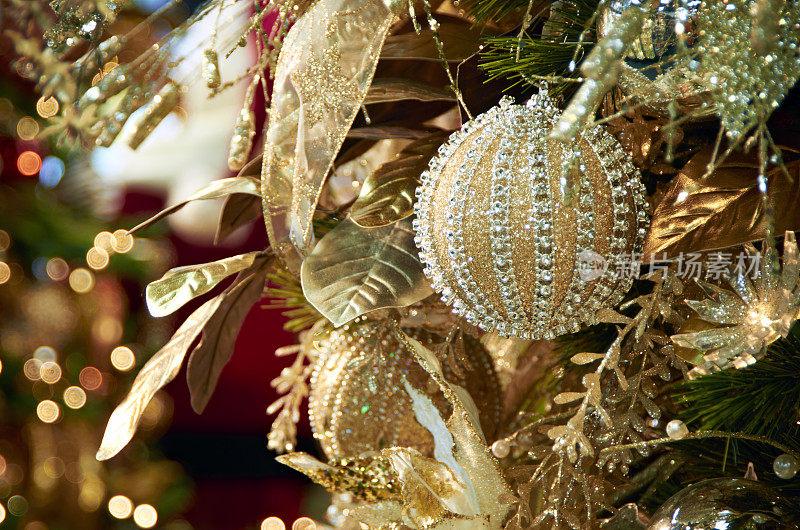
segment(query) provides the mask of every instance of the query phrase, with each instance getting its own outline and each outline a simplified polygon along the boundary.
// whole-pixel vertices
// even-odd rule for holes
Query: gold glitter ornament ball
[[[640,250],[647,227],[646,201],[637,170],[619,143],[599,126],[588,131],[572,146],[545,139],[561,113],[547,95],[536,95],[524,105],[512,105],[508,99],[466,124],[443,145],[423,176],[415,209],[416,241],[426,274],[444,301],[469,322],[485,330],[527,339],[549,338],[578,330],[582,323],[591,322],[597,309],[616,305],[632,284],[632,274],[617,274],[615,263]]]
[[[433,455],[433,438],[427,429],[417,422],[412,411],[412,401],[405,388],[404,380],[427,395],[447,419],[452,410],[436,384],[397,340],[392,330],[384,325],[371,322],[358,322],[333,332],[316,346],[318,354],[312,373],[309,401],[309,418],[314,435],[329,458],[341,458],[394,446],[413,447],[428,455]],[[500,387],[490,357],[477,340],[464,336],[464,352],[468,366],[461,366],[458,375],[444,361],[441,366],[448,381],[463,387],[469,392],[480,412],[482,426],[487,437],[491,437],[499,419],[500,409]],[[429,348],[434,349],[443,341],[437,335],[423,330],[406,328],[405,332]]]

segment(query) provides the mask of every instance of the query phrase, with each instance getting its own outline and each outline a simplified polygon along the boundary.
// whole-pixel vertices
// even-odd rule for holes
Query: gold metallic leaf
[[[261,217],[262,213],[261,203],[259,197],[246,194],[236,193],[228,196],[223,206],[214,240],[215,245],[227,238],[234,231],[244,225],[256,219]]]
[[[301,269],[301,280],[304,293],[308,301],[337,327],[342,325],[365,313],[381,308],[406,306],[423,299],[432,293],[423,273],[414,242],[410,219],[406,219],[393,225],[372,229],[365,229],[346,219],[322,238],[309,256],[303,261]]]
[[[129,235],[150,226],[161,219],[179,210],[192,201],[214,199],[219,198],[236,193],[243,193],[258,196],[260,196],[259,181],[253,178],[237,176],[214,181],[208,185],[200,189],[185,200],[163,210],[157,214],[129,230]]]
[[[410,122],[385,122],[363,127],[355,127],[348,130],[347,135],[347,139],[363,139],[372,140],[395,139],[403,139],[420,140],[441,132],[441,129]]]
[[[220,305],[222,298],[218,296],[206,302],[185,321],[166,344],[145,364],[135,379],[130,392],[110,416],[101,444],[96,456],[97,460],[107,460],[119,452],[131,439],[143,414],[146,407],[157,391],[175,378],[179,371],[188,348],[197,337],[205,325]]]
[[[449,88],[436,86],[431,84],[410,79],[394,78],[380,78],[373,81],[364,100],[364,104],[371,104],[404,100],[433,101],[455,101],[454,93]]]
[[[734,246],[765,238],[768,221],[764,212],[762,194],[758,188],[758,161],[752,156],[736,154],[730,156],[717,170],[704,180],[701,178],[710,160],[711,149],[707,148],[693,157],[674,180],[654,212],[643,250],[645,260],[676,257],[682,252],[701,252]],[[769,198],[777,205],[796,204],[800,196],[800,159],[787,164],[791,178],[777,167],[766,173]],[[800,229],[800,207],[776,207],[775,212],[775,233],[791,230]]]
[[[224,279],[233,274],[251,266],[259,253],[254,251],[249,253],[235,256],[208,263],[180,267],[169,270],[163,277],[149,284],[146,289],[146,300],[148,308],[152,316],[159,317],[170,314],[192,299],[206,293]]]
[[[470,22],[458,18],[445,15],[437,14],[439,25],[437,30],[438,36],[443,44],[444,54],[449,62],[462,62],[477,53],[482,40],[481,28],[472,26]],[[432,30],[425,28],[418,33],[409,25],[408,30],[388,37],[381,53],[381,59],[413,59],[440,62],[440,58]]]
[[[350,213],[352,220],[360,226],[371,228],[385,226],[408,217],[413,213],[414,193],[420,181],[420,175],[427,167],[430,160],[446,137],[443,132],[412,143],[400,152],[396,158],[381,165],[367,177],[362,187],[360,195],[352,206]]]
[[[221,296],[222,300],[219,307],[203,329],[202,338],[190,356],[187,368],[187,379],[191,397],[191,404],[196,412],[201,413],[206,406],[215,388],[223,367],[230,360],[238,334],[246,316],[254,304],[261,298],[265,284],[268,259],[261,256],[251,268],[242,272],[236,280]]]

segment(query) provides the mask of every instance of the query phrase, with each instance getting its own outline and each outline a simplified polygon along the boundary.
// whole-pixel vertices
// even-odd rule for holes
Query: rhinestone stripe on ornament
[[[586,174],[582,172],[579,179],[579,206],[577,214],[577,222],[578,226],[576,248],[590,248],[595,238],[594,200],[590,183]],[[577,332],[580,328],[581,316],[575,316],[576,308],[580,307],[581,295],[586,287],[586,283],[579,274],[573,274],[562,307],[562,311],[555,316],[556,320],[555,335],[559,335],[569,332]],[[572,270],[577,270],[580,257],[576,254]]]
[[[541,144],[530,142],[528,145],[527,160],[530,167],[529,174],[529,184],[532,190],[532,205],[528,213],[528,221],[523,228],[534,227],[534,240],[536,241],[535,266],[540,273],[535,277],[534,291],[541,294],[541,298],[532,310],[536,312],[536,329],[547,329],[553,310],[550,303],[552,269],[554,262],[552,233],[550,223],[552,213],[549,181],[547,176],[550,170],[550,162]],[[517,106],[519,114],[523,115],[525,110],[535,112],[539,119],[547,121],[552,119],[557,111],[548,98],[540,98],[537,93],[526,105],[526,109]],[[529,134],[535,132],[535,127],[527,122]],[[527,329],[516,332],[521,335],[527,334]]]
[[[493,254],[493,266],[505,307],[506,313],[509,317],[512,330],[526,329],[530,324],[527,314],[520,296],[520,290],[512,264],[510,228],[508,222],[508,211],[506,199],[509,193],[509,188],[512,184],[508,178],[512,167],[514,147],[509,139],[509,134],[501,137],[499,148],[494,158],[490,202],[490,237]],[[514,113],[510,115],[500,116],[504,126],[512,128],[516,132],[520,131],[515,118],[519,113]]]
[[[549,338],[579,329],[582,323],[593,321],[596,310],[617,304],[632,285],[633,278],[616,276],[611,268],[598,279],[586,281],[578,275],[581,251],[594,250],[607,260],[640,251],[647,227],[645,192],[629,156],[614,138],[598,126],[590,131],[576,144],[564,147],[564,157],[578,158],[577,197],[573,206],[560,204],[566,190],[566,179],[560,178],[561,163],[550,159],[560,154],[548,151],[547,134],[560,115],[551,98],[537,94],[523,106],[511,104],[510,98],[503,98],[498,106],[472,120],[448,139],[422,176],[415,206],[415,239],[428,276],[446,304],[472,324],[487,330],[528,339]],[[474,208],[487,200],[473,195],[477,192],[488,195],[488,237],[482,227],[464,227],[464,218],[477,223]],[[440,229],[446,234],[446,255],[442,250]],[[552,222],[568,223],[559,227],[558,243]],[[491,257],[491,263],[474,262],[474,257],[484,260],[485,252]],[[574,240],[575,249],[557,246]],[[450,185],[439,181],[448,172]],[[599,192],[608,197],[599,202],[595,197]],[[601,235],[597,230],[601,223],[606,227]],[[529,252],[532,247],[531,259],[518,252]],[[558,277],[554,267],[561,262]],[[518,214],[513,208],[527,208]],[[487,296],[494,292],[494,302]]]
[[[443,277],[438,277],[443,286],[443,292],[449,301],[444,301],[456,308],[471,322],[477,322],[475,311],[484,315],[492,322],[502,322],[502,317],[494,308],[472,278],[466,264],[472,261],[464,255],[462,222],[468,191],[477,166],[489,147],[492,134],[477,137],[477,145],[473,145],[467,150],[465,158],[458,171],[458,178],[454,181],[451,209],[459,215],[447,216],[447,230],[448,256],[461,266],[455,267],[454,273],[459,290],[450,291],[444,282]],[[476,127],[464,129],[465,134],[455,140],[459,146],[467,139]],[[439,270],[437,265],[430,270]],[[495,117],[496,112],[486,118]],[[477,123],[482,125],[485,119]],[[492,125],[490,130],[495,131]],[[463,292],[464,298],[459,295]]]

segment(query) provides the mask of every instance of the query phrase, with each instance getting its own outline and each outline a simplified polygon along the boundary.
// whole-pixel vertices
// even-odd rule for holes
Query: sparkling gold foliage
[[[99,460],[109,459],[119,452],[131,440],[146,407],[157,391],[176,377],[189,348],[222,302],[221,297],[215,297],[202,305],[185,321],[172,337],[143,367],[137,376],[128,395],[114,411],[109,419],[104,436],[97,454]]]
[[[359,196],[351,208],[351,218],[356,224],[368,228],[385,226],[413,215],[414,192],[419,184],[419,177],[445,138],[444,134],[439,134],[414,142],[401,151],[396,158],[378,167],[364,182]]]
[[[650,448],[644,442],[653,435],[647,421],[658,420],[662,413],[658,398],[663,383],[686,371],[685,363],[677,357],[662,327],[668,322],[679,322],[680,318],[672,307],[683,291],[682,283],[673,275],[662,271],[653,276],[653,291],[630,300],[622,308],[637,308],[633,318],[610,309],[598,311],[597,320],[617,326],[617,336],[603,353],[584,352],[572,356],[571,362],[586,368],[578,382],[562,382],[562,391],[553,398],[557,406],[549,416],[534,417],[507,438],[516,441],[523,449],[527,447],[532,463],[521,457],[506,472],[519,478],[515,483],[518,494],[515,512],[507,528],[545,527],[566,528],[583,528],[592,521],[597,521],[597,515],[603,508],[613,512],[616,489],[626,482],[622,477],[634,461],[650,455]],[[627,449],[609,452],[604,449],[627,444]]]
[[[198,413],[202,412],[210,399],[222,370],[232,355],[236,339],[244,321],[251,308],[262,296],[266,279],[266,273],[271,259],[261,255],[249,268],[242,271],[231,286],[218,296],[223,297],[220,305],[204,327],[200,341],[192,352],[187,365],[187,379],[191,397],[191,404]]]
[[[207,292],[227,277],[251,266],[258,253],[252,252],[208,263],[181,267],[169,270],[162,278],[149,284],[146,290],[146,299],[149,311],[155,317],[165,316],[173,312],[190,300]]]
[[[689,161],[671,182],[665,195],[655,209],[643,250],[645,259],[675,257],[681,253],[698,252],[725,248],[763,239],[769,229],[779,231],[800,229],[800,211],[796,208],[778,208],[771,217],[764,207],[765,197],[754,174],[760,166],[756,157],[737,154],[731,155],[706,177],[707,164],[712,163],[712,149],[706,148],[693,157]],[[765,173],[769,183],[766,195],[768,201],[796,200],[800,195],[800,160],[786,163],[785,168],[776,167]]]
[[[200,189],[184,200],[162,211],[131,229],[128,233],[132,234],[147,227],[182,208],[191,201],[198,200],[205,200],[222,198],[235,194],[246,194],[259,196],[260,194],[257,181],[252,178],[241,176],[233,177],[216,180]]]
[[[343,221],[317,244],[312,253],[303,261],[301,275],[303,290],[308,301],[337,327],[371,311],[382,308],[405,306],[419,301],[431,294],[418,257],[410,220],[407,219],[381,228],[365,229],[348,220]]]
[[[697,281],[708,297],[704,300],[687,300],[686,302],[702,319],[719,327],[693,333],[673,335],[672,340],[676,345],[699,350],[703,353],[702,362],[691,371],[690,375],[697,376],[733,367],[738,369],[751,365],[764,355],[767,346],[779,338],[787,336],[790,328],[798,318],[800,307],[800,284],[798,260],[798,248],[794,232],[786,231],[784,241],[784,250],[782,264],[778,263],[776,250],[768,244],[763,255],[759,256],[760,267],[756,279],[751,279],[745,270],[734,271],[728,280],[732,291],[706,282]],[[757,251],[751,244],[744,248],[750,257],[757,257]]]
[[[711,92],[717,113],[729,137],[738,140],[751,129],[764,122],[778,106],[800,76],[800,6],[795,2],[777,2],[746,0],[704,0],[697,24],[701,27],[697,46],[700,74],[713,87]]]
[[[267,413],[271,415],[278,412],[268,435],[268,448],[280,452],[292,451],[296,442],[296,425],[300,418],[302,401],[310,395],[308,380],[314,368],[313,364],[319,355],[314,344],[325,324],[324,320],[320,320],[309,329],[301,333],[299,344],[278,348],[275,354],[279,357],[294,355],[294,359],[291,365],[283,369],[278,377],[272,380],[270,384],[281,396],[267,408]]]
[[[260,296],[264,285],[267,263],[266,257],[259,257],[249,268],[244,270],[233,284],[225,291],[207,301],[191,315],[178,329],[173,336],[143,367],[137,376],[129,393],[114,411],[109,419],[97,458],[103,460],[113,457],[130,441],[147,406],[157,391],[176,377],[187,354],[197,338],[202,332],[202,340],[192,351],[192,359],[189,376],[189,384],[195,409],[202,409],[207,402],[222,368],[230,356],[236,335],[247,311]]]

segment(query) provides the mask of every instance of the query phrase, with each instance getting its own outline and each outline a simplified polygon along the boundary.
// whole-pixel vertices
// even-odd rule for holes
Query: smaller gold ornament
[[[411,412],[412,400],[405,389],[404,380],[415,388],[426,392],[445,417],[450,413],[448,403],[432,379],[404,348],[387,325],[369,322],[357,322],[333,332],[316,346],[318,354],[310,380],[309,415],[312,430],[327,456],[332,459],[352,456],[367,451],[375,451],[394,446],[415,448],[424,454],[432,455],[434,444],[430,432],[418,423]],[[464,352],[469,366],[461,366],[459,375],[445,362],[441,363],[448,381],[466,388],[479,409],[483,428],[489,437],[500,418],[499,385],[490,357],[477,340],[464,336]],[[423,330],[406,329],[407,333],[432,349],[443,341],[439,336]]]
[[[644,190],[630,157],[613,137],[599,127],[590,128],[577,142],[566,144],[546,138],[561,115],[551,98],[537,93],[526,105],[511,105],[509,99],[467,124],[444,144],[432,160],[417,191],[415,230],[419,255],[432,286],[459,315],[484,330],[526,339],[549,338],[579,329],[582,323],[593,321],[596,310],[617,304],[630,287],[637,272],[619,271],[616,265],[640,249],[648,226]]]
[[[670,104],[678,104],[676,109],[684,112],[693,111],[693,116],[702,117],[714,112],[708,103],[709,87],[696,72],[696,63],[692,59],[691,48],[696,38],[695,22],[700,5],[700,0],[678,0],[674,2],[651,2],[639,35],[629,47],[626,57],[619,65],[617,82],[625,95],[635,103],[641,104],[647,109],[660,115],[668,115]],[[601,12],[597,25],[598,38],[605,37],[626,9],[637,9],[640,3],[633,0],[614,0]]]

